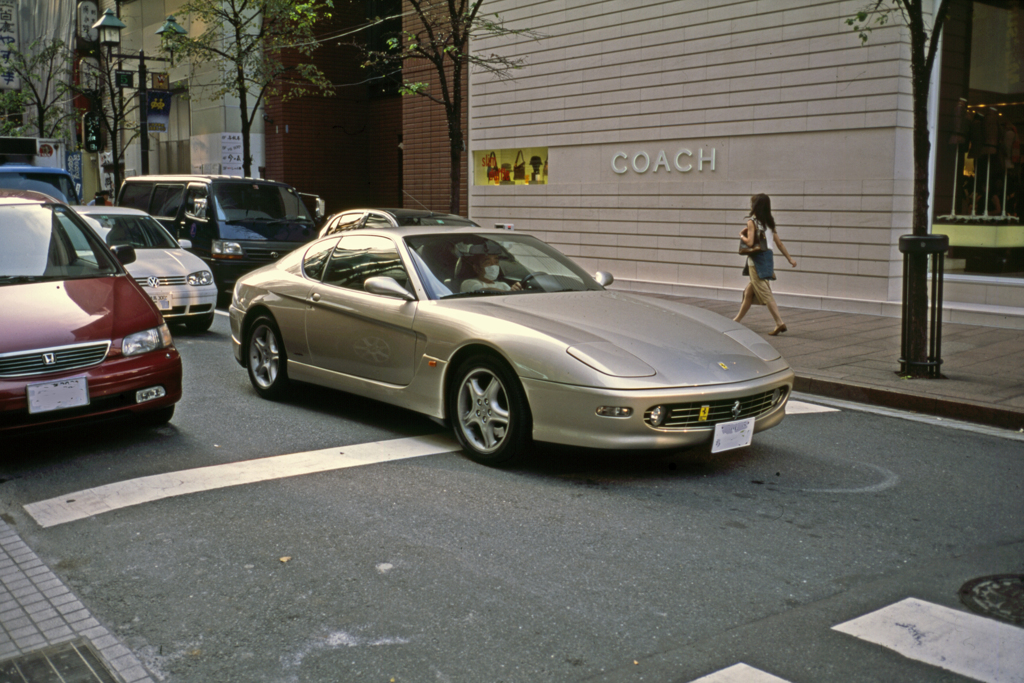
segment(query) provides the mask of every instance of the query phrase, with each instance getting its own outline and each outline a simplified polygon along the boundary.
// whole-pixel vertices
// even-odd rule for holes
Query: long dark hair
[[[768,227],[774,232],[776,228],[776,224],[771,212],[771,202],[770,197],[766,194],[761,193],[751,196],[751,212],[747,218],[753,217],[758,222]]]

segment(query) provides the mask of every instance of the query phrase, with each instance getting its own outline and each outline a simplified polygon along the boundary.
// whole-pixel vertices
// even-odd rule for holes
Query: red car
[[[125,246],[112,251],[70,207],[42,193],[19,190],[0,190],[0,433],[116,416],[131,416],[148,425],[160,425],[170,420],[181,394],[182,364],[168,329],[154,303],[121,265],[134,261],[134,248]]]

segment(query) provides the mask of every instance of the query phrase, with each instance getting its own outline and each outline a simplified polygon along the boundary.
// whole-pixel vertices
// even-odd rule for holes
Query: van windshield
[[[77,203],[77,195],[71,178],[61,173],[33,172],[29,171],[0,171],[0,187],[12,189],[30,190],[44,193],[63,202],[71,204]]]
[[[314,220],[297,194],[289,188],[275,185],[254,183],[213,183],[213,191],[216,216],[219,220],[230,221],[246,221],[250,219],[271,220]]]

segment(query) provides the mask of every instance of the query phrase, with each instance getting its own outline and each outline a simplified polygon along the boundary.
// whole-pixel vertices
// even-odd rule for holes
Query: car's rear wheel
[[[282,397],[288,389],[287,362],[282,338],[276,323],[269,317],[260,317],[250,326],[246,344],[246,354],[248,374],[252,385],[260,396],[267,399],[276,399]]]
[[[523,458],[530,444],[531,418],[528,404],[518,379],[505,362],[488,355],[476,355],[459,364],[450,392],[449,412],[455,436],[470,458],[480,463],[495,466],[510,465]]]
[[[192,316],[186,319],[184,323],[186,330],[191,333],[199,333],[207,331],[213,324],[215,313],[211,311],[209,314],[203,315]]]

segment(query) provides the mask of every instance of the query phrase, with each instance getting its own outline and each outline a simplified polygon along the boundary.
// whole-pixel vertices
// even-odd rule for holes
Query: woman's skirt
[[[747,264],[749,273],[750,280],[755,296],[755,303],[762,305],[766,305],[770,302],[774,303],[774,298],[769,285],[769,281],[763,280],[758,276],[756,267],[752,259],[748,256]]]

